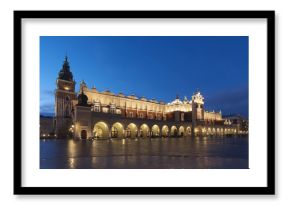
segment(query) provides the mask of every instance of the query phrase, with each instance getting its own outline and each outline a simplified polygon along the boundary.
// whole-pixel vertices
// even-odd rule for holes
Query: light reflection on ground
[[[179,169],[248,169],[248,137],[185,137],[183,138],[164,138],[144,139],[146,138],[100,140],[88,141],[62,140],[40,140],[40,169],[64,169],[68,168],[87,169]]]

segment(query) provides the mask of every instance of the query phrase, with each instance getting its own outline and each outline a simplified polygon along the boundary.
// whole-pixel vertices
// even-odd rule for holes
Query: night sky
[[[167,102],[174,100],[177,94],[183,99],[185,95],[189,100],[193,93],[198,89],[205,98],[205,109],[211,111],[217,111],[221,110],[223,115],[236,114],[248,117],[248,36],[228,36],[224,37],[206,36],[150,36],[139,37],[135,36],[121,37],[116,36],[106,37],[50,37],[40,37],[40,113],[46,115],[52,115],[54,111],[54,91],[56,87],[56,79],[61,68],[66,54],[68,58],[74,78],[77,83],[76,88],[78,92],[81,79],[86,82],[88,87],[95,85],[98,91],[103,91],[107,89],[114,93],[134,94],[139,97],[144,96],[149,99],[153,98]]]

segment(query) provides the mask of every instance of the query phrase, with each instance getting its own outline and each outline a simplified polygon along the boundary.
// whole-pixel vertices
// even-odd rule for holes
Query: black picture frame
[[[36,195],[43,194],[41,195],[53,194],[57,195],[64,194],[68,195],[91,194],[98,194],[105,195],[112,194],[117,195],[121,194],[140,195],[148,194],[153,195],[188,195],[197,194],[201,195],[208,194],[232,194],[239,195],[243,194],[252,195],[256,194],[263,195],[275,194],[275,11],[14,11],[14,194],[19,195],[27,195],[32,194]],[[22,58],[21,48],[22,31],[21,29],[22,19],[29,19],[33,18],[43,19],[66,18],[144,18],[201,18],[242,19],[267,19],[267,151],[267,187],[26,187],[22,186],[22,162],[21,158],[22,148],[22,132],[21,134],[22,123],[21,119],[22,115],[21,104],[23,95],[21,91],[22,75],[23,71],[21,66]]]

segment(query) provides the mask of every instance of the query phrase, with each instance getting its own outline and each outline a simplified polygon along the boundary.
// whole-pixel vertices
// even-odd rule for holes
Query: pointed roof
[[[73,76],[71,71],[70,70],[70,66],[68,61],[68,57],[66,55],[65,58],[62,68],[59,72],[58,77],[58,79],[60,79],[68,81],[73,81]]]

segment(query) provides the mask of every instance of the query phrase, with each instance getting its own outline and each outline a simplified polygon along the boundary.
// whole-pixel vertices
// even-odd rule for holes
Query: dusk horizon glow
[[[199,90],[205,98],[205,108],[209,111],[222,111],[222,115],[239,114],[248,118],[248,36],[106,36],[85,36],[81,37],[67,36],[42,36],[40,40],[40,114],[50,115],[54,114],[54,91],[56,87],[56,80],[66,55],[70,64],[71,71],[76,82],[76,91],[79,91],[80,80],[84,80],[89,88],[95,86],[98,91],[109,90],[117,95],[120,91],[126,95],[134,94],[139,97],[144,96],[149,99],[154,99],[168,103],[174,100],[177,94],[182,100],[186,95],[189,100],[195,91]]]

